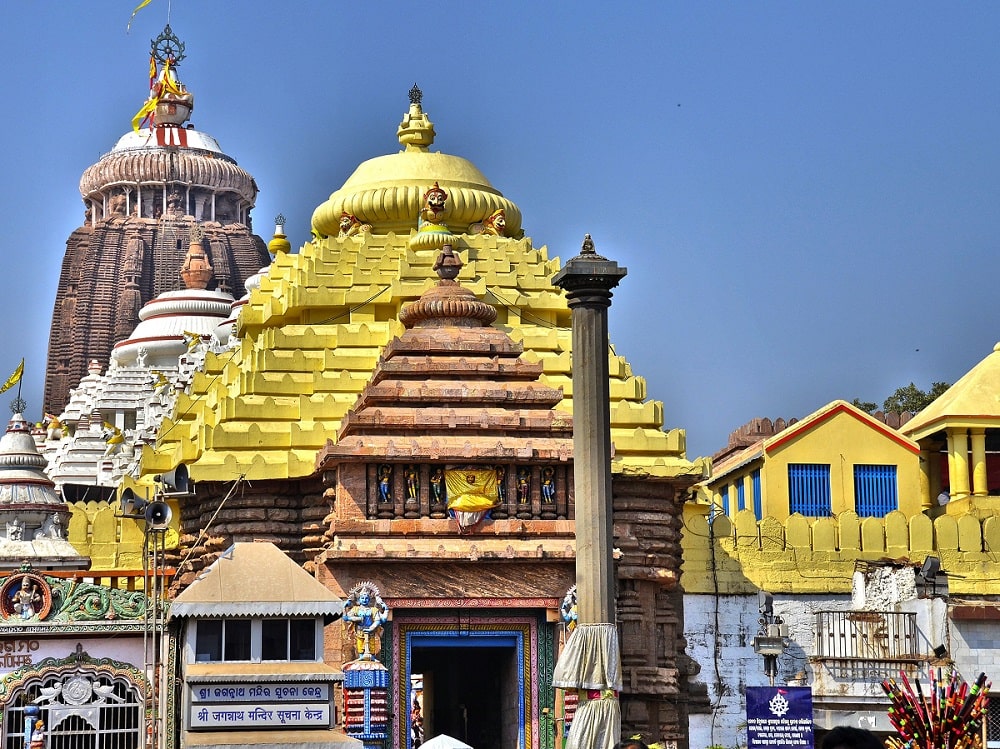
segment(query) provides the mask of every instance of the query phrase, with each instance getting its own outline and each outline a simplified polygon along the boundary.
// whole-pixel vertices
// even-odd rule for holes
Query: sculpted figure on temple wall
[[[380,502],[392,502],[392,466],[385,464],[379,467],[378,474],[378,496]]]
[[[418,231],[439,231],[443,229],[448,230],[444,226],[444,215],[446,208],[447,194],[436,182],[424,195],[424,204],[418,215]]]
[[[120,193],[112,196],[108,201],[108,217],[115,216],[125,217],[127,200],[125,195]]]
[[[437,466],[432,472],[430,479],[433,499],[434,503],[440,503],[444,501],[444,476],[443,469]]]
[[[350,592],[345,604],[343,616],[345,627],[345,634],[353,638],[356,658],[363,660],[374,660],[381,652],[381,643],[382,625],[387,620],[389,611],[374,583],[367,581],[358,584]]]
[[[19,589],[15,595],[13,609],[23,621],[32,618],[38,611],[42,602],[42,595],[36,584],[29,578],[25,577]]]
[[[523,504],[528,502],[530,497],[530,473],[528,468],[520,468],[517,473],[517,488],[518,502]]]
[[[551,503],[555,501],[555,473],[553,467],[547,467],[542,470],[541,492],[543,501],[547,503]]]
[[[506,236],[506,220],[505,209],[501,208],[496,210],[481,221],[470,225],[469,230],[469,234],[479,234],[495,236]]]
[[[339,230],[338,237],[344,237],[355,236],[362,233],[370,233],[373,227],[369,224],[363,223],[355,216],[346,212],[342,212],[339,224]]]
[[[577,590],[576,585],[572,585],[568,590],[560,606],[560,611],[561,617],[567,630],[571,632],[576,628],[578,622],[577,601]]]
[[[408,501],[417,501],[419,492],[419,475],[416,466],[410,465],[405,468],[405,477],[407,496]]]
[[[178,217],[185,215],[185,211],[182,205],[182,194],[177,190],[176,189],[169,191],[167,197],[167,216]]]

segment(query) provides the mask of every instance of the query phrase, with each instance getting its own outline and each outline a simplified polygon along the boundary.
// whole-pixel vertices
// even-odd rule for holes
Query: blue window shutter
[[[751,476],[752,480],[753,502],[753,506],[755,515],[758,520],[762,520],[762,506],[761,483],[761,473],[759,468],[752,472]]]
[[[729,500],[729,489],[728,485],[723,485],[719,490],[722,502],[722,507],[723,513],[728,517],[730,513]]]
[[[888,513],[898,508],[897,466],[891,465],[855,464],[854,471],[855,509],[859,517],[883,517]]]
[[[830,482],[830,464],[788,464],[789,495],[789,512],[812,517],[820,517],[829,516],[832,512]]]
[[[736,485],[737,493],[737,509],[740,511],[746,509],[745,494],[745,484],[741,477]]]

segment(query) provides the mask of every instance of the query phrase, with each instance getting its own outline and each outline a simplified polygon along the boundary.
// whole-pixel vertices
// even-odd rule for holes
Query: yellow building
[[[861,517],[880,517],[898,509],[908,516],[921,511],[919,448],[916,443],[872,416],[843,401],[834,401],[774,435],[728,457],[713,467],[712,475],[705,485],[714,503],[726,514],[732,516],[744,509],[752,510],[757,519],[768,517],[781,521],[797,513],[809,517],[836,516],[845,511],[854,511]]]
[[[943,499],[948,513],[956,515],[971,512],[980,517],[994,516],[1000,508],[1000,459],[1000,400],[996,397],[1000,390],[1000,344],[996,344],[993,351],[927,407],[901,428],[901,432],[919,443],[921,454],[923,499],[925,506],[936,506]]]
[[[879,682],[903,672],[926,683],[929,668],[953,666],[968,678],[983,670],[992,676],[1000,666],[1000,650],[996,646],[998,580],[994,549],[1000,547],[1000,522],[990,490],[1000,484],[990,480],[993,429],[1000,425],[995,393],[1000,389],[1000,354],[996,350],[940,398],[898,430],[840,400],[790,424],[758,420],[737,431],[695,500],[685,505],[683,582],[687,653],[702,666],[700,677],[713,707],[710,715],[693,714],[689,728],[692,745],[737,744],[746,718],[742,687],[768,684],[754,638],[776,620],[784,650],[777,660],[774,684],[807,686],[811,688],[816,739],[835,725],[855,725],[885,735],[893,733],[886,718],[888,704]],[[950,487],[954,498],[939,508],[938,492]],[[759,591],[774,594],[764,607]]]

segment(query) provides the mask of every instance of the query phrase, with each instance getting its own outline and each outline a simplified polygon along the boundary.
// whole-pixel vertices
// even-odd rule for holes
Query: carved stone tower
[[[44,398],[44,410],[58,414],[65,405],[69,390],[86,374],[89,361],[107,362],[114,344],[128,337],[139,321],[139,308],[160,294],[181,287],[175,270],[185,259],[192,225],[200,225],[206,261],[214,268],[215,283],[220,291],[240,290],[247,279],[270,261],[263,240],[252,233],[250,215],[258,191],[252,176],[222,151],[214,138],[186,123],[195,99],[174,74],[184,55],[184,46],[168,27],[151,44],[158,72],[151,71],[151,92],[131,131],[122,136],[112,150],[84,172],[79,186],[85,206],[85,222],[68,239],[53,311]],[[138,126],[145,113],[149,127]]]

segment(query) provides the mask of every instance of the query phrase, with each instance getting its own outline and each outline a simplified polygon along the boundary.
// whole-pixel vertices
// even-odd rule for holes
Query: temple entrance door
[[[504,749],[517,745],[521,728],[518,724],[521,698],[516,660],[517,650],[513,645],[500,647],[497,641],[482,644],[465,640],[442,646],[414,647],[412,651],[411,674],[423,676],[423,715],[425,740],[444,733],[479,749]]]

